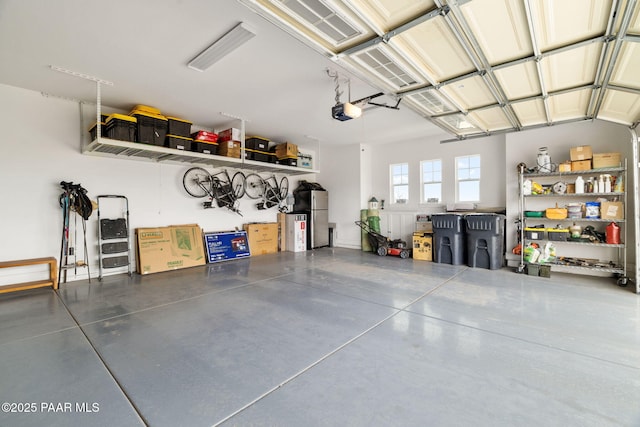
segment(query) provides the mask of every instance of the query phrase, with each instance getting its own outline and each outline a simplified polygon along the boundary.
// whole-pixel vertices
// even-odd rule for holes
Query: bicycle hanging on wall
[[[268,209],[277,206],[280,212],[286,211],[286,200],[289,189],[289,183],[288,178],[284,175],[279,182],[274,174],[266,178],[262,178],[259,174],[251,173],[245,177],[245,192],[247,196],[252,199],[262,199],[255,206],[260,210]]]
[[[183,180],[183,185],[186,191],[191,197],[202,198],[209,196],[209,200],[203,203],[204,208],[213,208],[212,200],[215,200],[218,207],[224,207],[242,216],[239,207],[239,199],[245,194],[245,177],[243,173],[238,171],[231,178],[226,168],[211,174],[203,168],[197,167],[193,167],[186,171]]]

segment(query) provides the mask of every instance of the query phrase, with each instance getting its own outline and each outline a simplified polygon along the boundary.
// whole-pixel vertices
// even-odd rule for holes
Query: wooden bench
[[[0,294],[10,292],[45,287],[52,286],[54,290],[58,290],[58,282],[56,260],[54,257],[45,257],[43,258],[29,259],[9,261],[0,262],[0,268],[22,267],[27,266],[45,264],[49,264],[49,280],[43,280],[27,282],[12,285],[0,286]]]

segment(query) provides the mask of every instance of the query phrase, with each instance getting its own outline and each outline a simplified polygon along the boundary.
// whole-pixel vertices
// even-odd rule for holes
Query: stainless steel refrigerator
[[[300,186],[294,193],[295,200],[294,209],[294,213],[303,213],[307,215],[307,249],[311,249],[328,246],[329,242],[328,213],[328,193],[326,190],[308,189]]]

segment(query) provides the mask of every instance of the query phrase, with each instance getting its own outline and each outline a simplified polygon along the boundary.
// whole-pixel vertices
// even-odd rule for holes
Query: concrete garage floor
[[[0,296],[0,401],[9,403],[0,414],[0,426],[285,426],[640,426],[640,297],[616,285],[614,280],[552,273],[551,279],[519,275],[508,269],[494,271],[377,256],[353,250],[328,248],[305,253],[283,253],[146,276],[116,275],[97,281],[62,284],[59,294],[43,289]]]

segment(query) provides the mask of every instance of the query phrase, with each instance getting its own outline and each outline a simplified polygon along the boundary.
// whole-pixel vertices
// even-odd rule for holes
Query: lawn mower
[[[380,256],[388,256],[386,255],[398,256],[403,259],[409,258],[410,254],[410,249],[408,249],[406,243],[400,239],[392,240],[372,229],[367,223],[360,221],[355,221],[355,224],[367,233],[368,239],[375,253]]]

